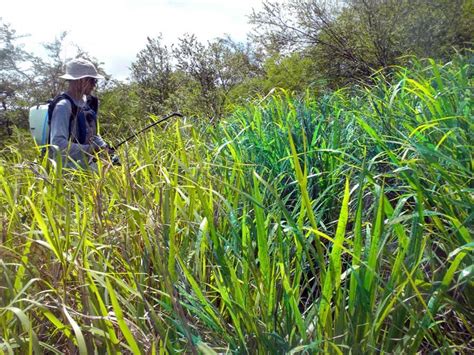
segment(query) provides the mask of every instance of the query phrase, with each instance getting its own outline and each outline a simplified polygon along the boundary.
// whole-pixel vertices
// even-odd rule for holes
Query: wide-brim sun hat
[[[104,79],[104,77],[98,73],[96,68],[95,68],[94,64],[89,61],[82,59],[73,59],[66,64],[66,73],[59,77],[66,80],[77,80],[88,77],[98,79]]]

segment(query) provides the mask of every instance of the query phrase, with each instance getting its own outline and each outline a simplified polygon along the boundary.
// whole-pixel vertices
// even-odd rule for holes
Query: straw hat
[[[73,59],[66,64],[66,74],[59,77],[67,80],[78,80],[82,78],[89,77],[99,79],[103,79],[104,77],[98,73],[94,65],[89,61],[82,59]]]

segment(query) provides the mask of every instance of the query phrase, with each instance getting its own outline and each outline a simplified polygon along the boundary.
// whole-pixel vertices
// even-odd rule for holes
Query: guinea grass
[[[377,73],[372,87],[349,88],[319,96],[309,91],[299,98],[283,91],[252,105],[236,108],[234,113],[214,127],[186,118],[145,134],[119,151],[123,165],[111,168],[106,161],[99,160],[97,172],[64,170],[60,164],[37,158],[18,143],[5,148],[0,155],[0,280],[0,350],[5,353],[77,352],[82,353],[228,353],[283,353],[472,352],[473,319],[472,170],[472,64],[461,56],[444,65],[432,61],[414,62],[411,68],[396,68],[390,73]]]

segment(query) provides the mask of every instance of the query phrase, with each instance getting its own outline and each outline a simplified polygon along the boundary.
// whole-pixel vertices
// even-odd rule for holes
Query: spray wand
[[[145,127],[139,131],[134,133],[125,139],[114,146],[109,147],[114,151],[120,147],[120,146],[136,137],[142,133],[155,126],[175,116],[180,117],[184,117],[181,113],[175,112],[163,117],[163,118],[153,122]],[[114,153],[111,158],[112,158],[112,163],[115,165],[120,165],[120,162],[118,158]]]
[[[115,150],[122,145],[127,142],[131,140],[142,133],[155,126],[167,120],[172,117],[176,116],[182,118],[183,116],[181,113],[175,112],[159,120],[153,122],[139,131],[134,133],[119,143],[115,145],[112,149]]]

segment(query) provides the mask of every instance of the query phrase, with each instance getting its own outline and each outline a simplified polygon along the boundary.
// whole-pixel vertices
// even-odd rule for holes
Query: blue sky
[[[20,34],[30,34],[21,41],[27,49],[41,56],[41,43],[53,41],[62,31],[68,31],[64,56],[72,56],[75,50],[72,44],[76,44],[104,63],[104,67],[108,73],[119,79],[125,79],[129,73],[128,68],[138,52],[145,47],[147,37],[156,37],[161,33],[165,42],[172,43],[185,33],[195,33],[202,42],[228,33],[235,40],[244,41],[251,28],[247,17],[253,9],[261,8],[261,0],[82,0],[78,1],[50,0],[16,0],[3,2],[0,17]]]

